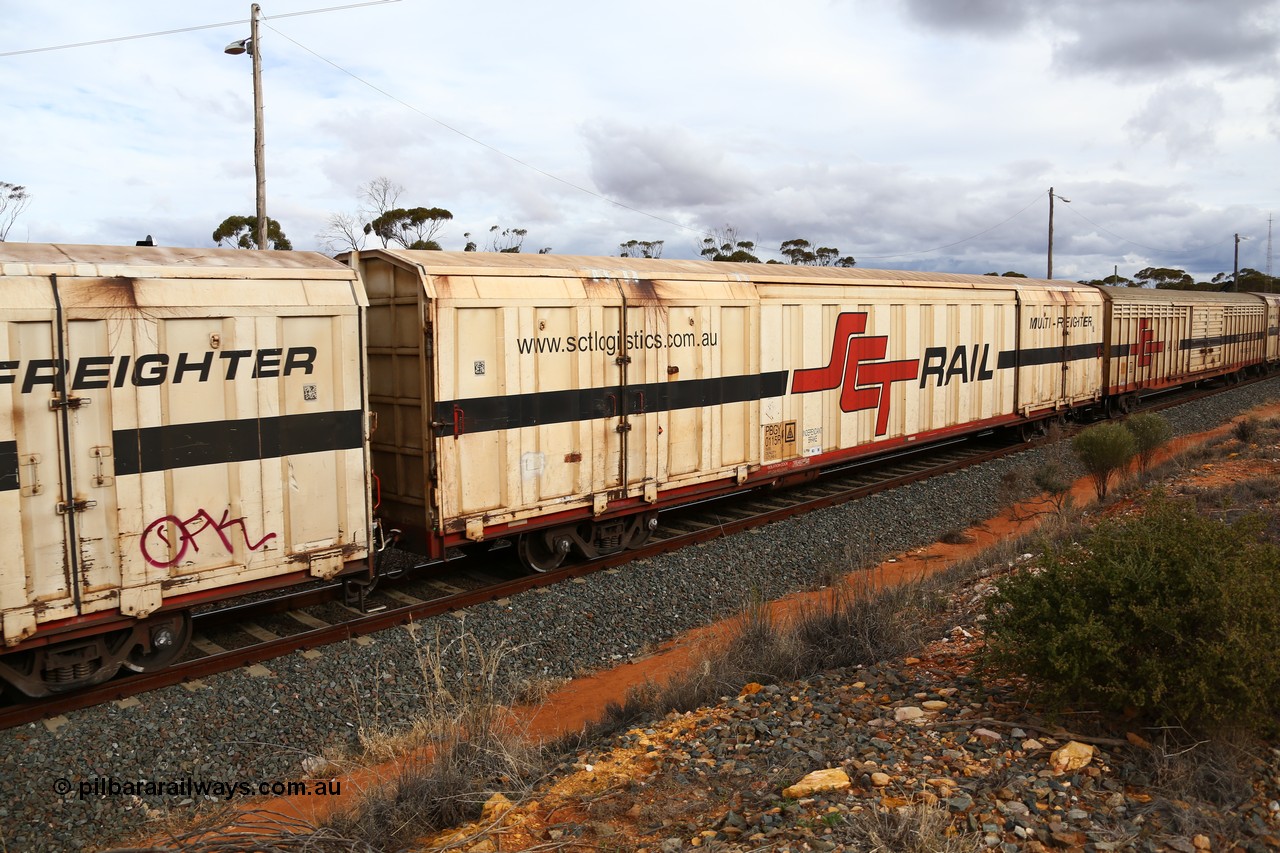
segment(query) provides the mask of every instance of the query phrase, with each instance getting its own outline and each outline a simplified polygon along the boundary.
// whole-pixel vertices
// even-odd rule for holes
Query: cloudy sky
[[[381,176],[405,187],[401,205],[448,208],[455,216],[439,238],[446,249],[462,249],[467,231],[484,248],[491,226],[528,229],[524,250],[613,255],[627,239],[664,240],[666,257],[695,257],[702,236],[732,226],[769,260],[782,241],[799,236],[856,257],[860,267],[1045,274],[1049,187],[1068,200],[1055,205],[1054,276],[1079,280],[1172,265],[1204,278],[1231,269],[1237,232],[1241,267],[1268,269],[1268,219],[1280,208],[1280,0],[733,0],[657,0],[631,5],[567,0],[471,3],[395,0],[299,15],[343,0],[264,0],[262,30],[268,211],[298,248],[317,249],[332,214],[357,214],[361,186]],[[33,200],[9,234],[9,240],[128,244],[150,233],[163,246],[210,246],[212,230],[228,215],[254,213],[252,77],[249,57],[224,55],[225,44],[248,35],[250,3],[218,0],[61,0],[57,3],[1,0],[0,81],[6,120],[0,138],[0,180],[27,186]]]

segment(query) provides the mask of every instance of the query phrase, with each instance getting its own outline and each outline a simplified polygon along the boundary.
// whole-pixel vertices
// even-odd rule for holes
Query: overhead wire
[[[394,3],[401,0],[366,0],[361,2],[273,15],[261,15],[259,19],[268,29],[320,60],[388,99],[465,139],[538,174],[621,209],[641,215],[662,223],[703,237],[712,236],[710,233],[624,203],[566,179],[532,164],[431,115],[324,56],[278,29],[269,25],[266,21]],[[0,58],[87,47],[248,24],[249,18],[101,39],[4,52],[0,52]],[[988,234],[1020,216],[1039,201],[1038,195],[1031,202],[1001,222],[965,238],[932,248],[877,255],[861,255],[867,259],[886,259],[933,253],[958,246]],[[1126,238],[1100,225],[1073,208],[1067,209],[1094,227],[1114,238],[1149,251],[1172,254],[1197,251],[1215,244],[1189,249],[1156,248]]]
[[[1066,209],[1102,232],[1122,242],[1153,252],[1174,255],[1199,252],[1219,245],[1222,241],[1208,243],[1193,247],[1176,249],[1154,247],[1131,240],[1100,225],[1078,211],[1073,205]]]
[[[1021,215],[1040,200],[1040,194],[1021,209],[1001,222],[971,236],[948,244],[928,249],[884,255],[863,255],[862,257],[869,259],[886,259],[928,253],[954,247],[978,238],[999,228]]]
[[[171,29],[131,35],[4,52],[0,52],[0,58],[101,45],[218,28],[248,24],[250,19],[237,20]],[[368,0],[362,2],[330,7],[281,14],[269,16],[265,15],[260,16],[260,21],[301,16],[399,2],[401,0]]]
[[[626,204],[582,186],[536,166],[427,113],[324,56],[278,29],[269,25],[266,21],[392,3],[400,0],[367,0],[362,2],[274,15],[261,15],[259,19],[264,26],[301,49],[381,95],[473,143],[481,146],[517,164],[573,189],[620,208],[702,237],[714,236],[708,232]],[[94,46],[248,24],[249,18],[101,39],[4,52],[0,52],[0,58]],[[1010,220],[1006,220],[974,236],[938,248],[871,257],[886,258],[928,253],[960,244],[994,230]]]

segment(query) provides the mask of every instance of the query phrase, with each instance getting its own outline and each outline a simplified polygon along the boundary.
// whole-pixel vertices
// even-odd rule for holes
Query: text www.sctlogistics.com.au
[[[140,797],[164,797],[230,800],[236,797],[261,796],[338,796],[341,792],[341,779],[328,779],[301,781],[273,781],[225,779],[205,780],[188,777],[173,779],[123,779],[111,776],[99,776],[74,781],[66,778],[58,778],[52,783],[55,794],[65,796],[75,793],[79,799],[135,796]]]
[[[686,332],[654,333],[636,330],[625,335],[593,333],[581,335],[518,338],[516,342],[518,352],[523,355],[532,354],[600,352],[606,355],[614,355],[625,345],[626,350],[652,350],[718,346],[719,332]]]

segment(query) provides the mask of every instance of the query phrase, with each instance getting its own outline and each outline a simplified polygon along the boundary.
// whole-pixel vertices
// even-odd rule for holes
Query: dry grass
[[[973,536],[961,529],[957,528],[948,530],[943,533],[939,536],[939,542],[952,545],[969,544],[975,541]]]
[[[888,586],[869,573],[862,573],[851,582],[839,581],[789,619],[776,618],[768,603],[756,598],[742,610],[730,638],[708,651],[699,665],[661,685],[650,682],[632,688],[622,703],[610,703],[595,732],[596,737],[645,719],[660,717],[672,711],[689,711],[738,692],[747,682],[772,683],[805,678],[826,670],[868,664],[914,652],[935,630],[935,618],[946,608],[941,583],[931,578]]]
[[[231,805],[224,805],[193,820],[187,819],[181,827],[162,827],[152,831],[150,840],[139,846],[113,848],[102,853],[167,853],[172,850],[187,853],[242,853],[247,850],[262,853],[375,853],[383,848],[373,847],[360,840],[343,836],[334,830],[286,820],[275,814],[264,812],[243,812]]]
[[[1173,832],[1188,834],[1208,831],[1224,837],[1246,838],[1247,827],[1238,807],[1252,797],[1254,779],[1265,772],[1266,760],[1258,754],[1259,743],[1248,736],[1226,732],[1209,739],[1193,740],[1186,732],[1176,729],[1163,729],[1152,748],[1137,754],[1140,770],[1146,776],[1151,800],[1144,811],[1160,814]]]
[[[952,822],[946,807],[915,804],[891,810],[873,808],[847,814],[842,822],[835,826],[831,839],[861,853],[976,853],[984,848],[980,837],[975,834],[948,835]]]
[[[1242,443],[1246,444],[1250,443],[1256,439],[1260,430],[1262,425],[1260,419],[1254,416],[1247,416],[1234,423],[1231,432],[1233,437]]]
[[[479,818],[484,803],[497,791],[516,801],[524,797],[545,771],[540,747],[513,726],[506,709],[512,698],[502,689],[501,666],[508,648],[486,649],[464,628],[457,637],[447,641],[438,632],[432,641],[417,645],[422,688],[419,694],[420,710],[409,730],[399,730],[363,727],[360,733],[365,761],[400,760],[397,777],[362,797],[354,807],[330,817],[321,831],[356,840],[374,850],[397,849],[423,836]]]

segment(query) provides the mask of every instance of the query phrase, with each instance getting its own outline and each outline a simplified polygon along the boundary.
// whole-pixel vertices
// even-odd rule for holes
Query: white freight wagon
[[[450,546],[470,547],[498,538],[514,539],[527,566],[554,568],[572,551],[591,556],[642,542],[659,508],[816,471],[820,467],[912,442],[1035,423],[1101,399],[1103,301],[1095,287],[981,276],[682,261],[378,249],[352,256],[369,291],[370,406],[378,422],[371,453],[380,484],[380,514],[403,534],[406,547],[440,558]]]
[[[1138,288],[1100,287],[1110,306],[1107,339],[1109,356],[1105,384],[1109,398],[1121,401],[1120,409],[1127,410],[1140,393],[1226,376],[1235,379],[1266,360],[1268,335],[1268,303],[1258,294]]]
[[[362,344],[364,291],[352,270],[315,253],[106,247],[4,243],[0,245],[0,619],[5,647],[0,675],[32,696],[103,681],[124,665],[140,670],[163,667],[180,654],[188,635],[190,607],[241,593],[368,569],[371,520]]]

